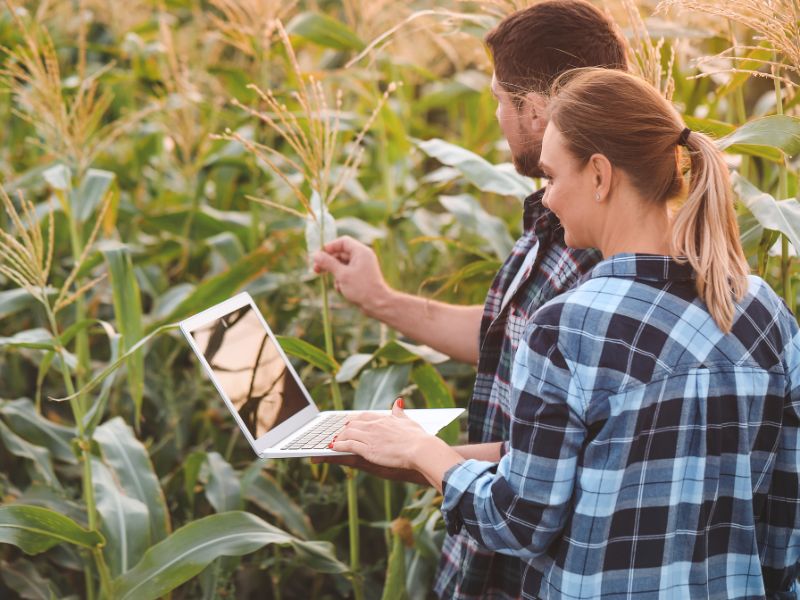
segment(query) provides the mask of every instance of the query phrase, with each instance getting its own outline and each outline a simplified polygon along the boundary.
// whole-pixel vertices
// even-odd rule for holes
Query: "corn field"
[[[401,393],[412,407],[467,406],[475,370],[429,348],[408,343],[349,305],[309,268],[309,254],[335,235],[350,235],[374,247],[390,286],[458,304],[479,304],[521,229],[521,200],[539,184],[516,174],[494,116],[496,105],[489,88],[492,66],[481,39],[495,23],[528,2],[509,0],[161,0],[4,0],[0,14],[0,227],[0,592],[2,598],[125,598],[428,599],[444,534],[436,491],[300,459],[258,461],[177,329],[176,322],[246,289],[255,298],[320,408],[386,408]],[[733,172],[741,237],[753,271],[766,279],[794,311],[798,298],[800,106],[800,6],[798,0],[609,0],[595,3],[611,15],[629,42],[631,65],[677,105],[689,126],[715,136]],[[452,444],[463,440],[456,424],[440,434]]]

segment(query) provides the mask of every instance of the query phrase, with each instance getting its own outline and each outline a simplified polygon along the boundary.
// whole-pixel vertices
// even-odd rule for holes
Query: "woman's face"
[[[547,181],[543,204],[558,216],[565,233],[565,241],[568,246],[576,248],[596,247],[596,232],[600,223],[600,202],[595,201],[598,187],[596,174],[589,164],[583,165],[568,151],[565,138],[552,122],[547,125],[544,135],[540,163],[541,168]]]

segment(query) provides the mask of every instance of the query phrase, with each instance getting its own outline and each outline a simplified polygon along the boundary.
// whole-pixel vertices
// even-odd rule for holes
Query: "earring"
[[[595,200],[596,202],[600,202],[601,200],[599,191],[597,191],[595,196]]]

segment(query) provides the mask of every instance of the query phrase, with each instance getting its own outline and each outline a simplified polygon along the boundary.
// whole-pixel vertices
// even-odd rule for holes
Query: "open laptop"
[[[330,411],[320,412],[249,294],[240,294],[181,322],[180,328],[256,454],[264,458],[304,457],[342,454],[328,449],[328,445],[349,418],[364,411]],[[464,409],[407,409],[406,414],[421,425],[429,434],[434,434],[459,416]],[[394,398],[385,398],[380,401],[389,406]],[[367,412],[390,414],[390,410],[375,410]]]

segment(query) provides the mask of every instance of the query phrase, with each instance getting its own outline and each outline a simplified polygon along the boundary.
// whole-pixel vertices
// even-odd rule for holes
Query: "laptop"
[[[244,292],[181,322],[180,328],[246,438],[258,456],[264,458],[308,457],[345,454],[327,448],[333,438],[356,413],[390,414],[391,410],[349,411],[319,411],[250,295]],[[409,409],[405,411],[410,418],[420,424],[427,433],[434,434],[458,417],[464,409]],[[395,398],[378,400],[388,406]]]

